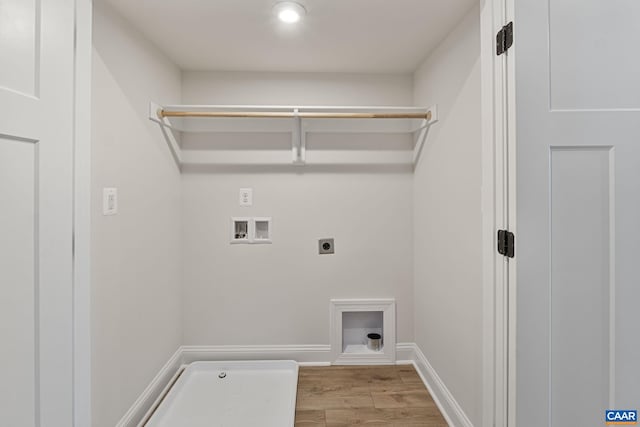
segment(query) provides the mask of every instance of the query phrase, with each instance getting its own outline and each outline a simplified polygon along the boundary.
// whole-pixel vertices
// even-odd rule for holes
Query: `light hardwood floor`
[[[400,366],[336,366],[328,367],[301,367],[299,373],[296,412],[296,427],[311,426],[337,427],[358,425],[373,426],[400,426],[446,427],[447,424],[412,365]]]

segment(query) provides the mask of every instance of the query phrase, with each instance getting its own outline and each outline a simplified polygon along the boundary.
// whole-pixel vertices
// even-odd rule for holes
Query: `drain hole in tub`
[[[224,379],[227,375],[226,372],[221,372],[218,376],[220,379]]]

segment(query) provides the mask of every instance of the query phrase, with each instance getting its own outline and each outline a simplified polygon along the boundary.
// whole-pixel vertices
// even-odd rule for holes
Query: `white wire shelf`
[[[193,164],[214,163],[215,151],[207,152],[206,156],[198,157],[203,151],[199,153],[182,150],[176,140],[174,132],[203,134],[214,133],[276,133],[291,134],[291,163],[302,166],[307,162],[306,134],[413,134],[415,141],[413,155],[399,156],[415,164],[425,140],[430,126],[437,121],[437,107],[361,106],[285,106],[263,105],[160,105],[150,102],[149,119],[159,124],[178,164]],[[389,152],[391,163],[398,163],[398,153]],[[253,159],[245,164],[260,163],[260,160]]]

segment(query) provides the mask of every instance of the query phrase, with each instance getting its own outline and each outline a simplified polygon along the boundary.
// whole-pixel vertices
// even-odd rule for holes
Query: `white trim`
[[[144,427],[151,417],[162,401],[167,395],[169,391],[173,386],[177,380],[181,375],[186,367],[186,365],[181,365],[173,374],[164,387],[160,391],[139,422],[137,422],[137,427]]]
[[[615,179],[615,172],[616,153],[614,148],[611,148],[609,159],[609,192],[610,196],[609,205],[610,235],[609,248],[609,265],[614,267],[609,269],[609,370],[609,408],[616,408],[616,397],[615,393],[616,387],[616,303],[616,270],[615,266],[616,254],[616,233],[615,196],[616,192]]]
[[[414,344],[414,365],[422,380],[449,426],[456,427],[473,427],[473,425],[463,410],[429,362],[418,346]]]
[[[396,343],[396,359],[395,364],[400,365],[413,364],[415,357],[415,343]]]
[[[496,233],[498,229],[508,229],[515,233],[515,223],[510,219],[515,203],[515,181],[511,179],[515,168],[515,150],[512,146],[513,128],[514,89],[513,58],[515,47],[511,48],[506,55],[497,56],[495,52],[495,34],[504,25],[513,19],[513,8],[507,4],[510,0],[489,0],[483,3],[481,14],[482,122],[483,143],[482,158],[483,177],[482,192],[483,238],[483,390],[482,404],[483,410],[483,426],[505,427],[512,424],[508,420],[515,406],[508,404],[508,395],[514,391],[513,386],[516,377],[507,371],[512,367],[509,361],[510,353],[509,342],[515,343],[515,327],[509,324],[509,307],[515,308],[509,299],[514,296],[509,290],[509,276],[513,277],[515,263],[496,254]]]
[[[187,364],[198,361],[233,360],[294,360],[300,363],[328,363],[330,360],[330,345],[245,345],[216,345],[214,346],[182,346],[180,350],[182,363]]]
[[[181,363],[186,364],[201,360],[227,360],[231,357],[236,357],[242,359],[261,359],[266,360],[271,359],[296,360],[302,366],[331,366],[331,347],[327,345],[284,345],[254,346],[181,346]],[[415,343],[396,343],[397,365],[413,364]]]
[[[506,123],[505,144],[507,152],[507,161],[505,177],[506,183],[505,197],[507,206],[506,213],[506,224],[509,230],[517,236],[516,193],[517,185],[516,130],[516,56],[518,51],[517,42],[514,43],[505,56],[505,85],[507,93],[505,97],[504,114]],[[507,415],[506,426],[515,427],[517,418],[516,383],[517,311],[517,246],[516,248],[516,257],[506,261],[506,271],[503,279],[506,295],[506,306],[503,311],[506,334],[506,342],[504,343],[506,351],[506,359],[504,368],[506,377],[506,389],[505,402]],[[515,0],[500,0],[504,8],[504,18],[505,22],[515,21]]]
[[[74,189],[73,200],[73,357],[73,426],[82,427],[91,425],[91,345],[90,312],[91,301],[90,294],[90,244],[91,166],[91,106],[92,4],[91,0],[75,0],[74,65],[74,113],[73,122],[74,130],[73,185]]]
[[[494,117],[496,112],[494,86],[495,65],[493,41],[495,28],[493,15],[495,6],[494,0],[484,2],[481,11],[481,61],[482,167],[482,223],[483,307],[483,369],[482,382],[483,398],[482,402],[483,410],[483,426],[493,426],[495,422],[495,407],[497,403],[495,399],[495,388],[496,382],[495,373],[495,290],[496,280],[494,235],[496,228],[495,135]]]
[[[169,383],[181,366],[182,352],[182,347],[176,351],[132,405],[122,418],[116,425],[116,427],[134,427],[140,422],[156,400]]]
[[[329,362],[299,362],[298,365],[302,367],[326,367],[331,366],[331,363]]]
[[[331,359],[334,364],[354,365],[361,364],[394,364],[396,360],[396,330],[395,299],[391,298],[379,299],[330,299],[330,325]],[[348,312],[373,312],[382,312],[383,316],[382,334],[383,338],[383,346],[382,351],[375,353],[343,353],[342,325],[343,313]]]

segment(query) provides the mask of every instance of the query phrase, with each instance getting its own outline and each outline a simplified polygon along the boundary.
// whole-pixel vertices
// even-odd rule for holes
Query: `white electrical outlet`
[[[116,215],[118,211],[117,188],[103,188],[103,215],[107,216],[112,215]]]
[[[253,203],[252,198],[252,188],[240,188],[239,193],[239,205],[242,206],[252,206]]]

